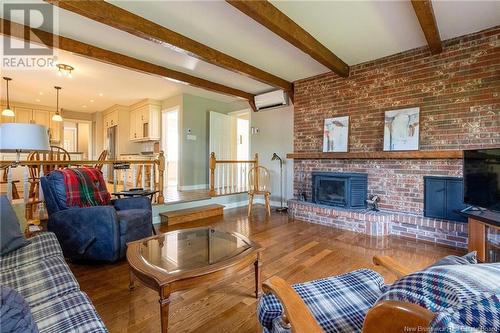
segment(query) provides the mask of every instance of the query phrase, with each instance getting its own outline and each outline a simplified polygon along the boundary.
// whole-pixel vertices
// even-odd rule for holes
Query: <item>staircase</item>
[[[212,204],[191,208],[178,210],[160,213],[161,223],[165,223],[170,226],[172,225],[190,222],[211,217],[219,216],[223,216],[223,212],[224,206],[219,204]]]

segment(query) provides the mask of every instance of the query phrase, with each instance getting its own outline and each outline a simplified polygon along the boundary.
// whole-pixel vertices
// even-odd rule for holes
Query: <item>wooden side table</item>
[[[500,259],[500,247],[498,243],[500,242],[500,213],[498,213],[487,211],[473,211],[464,213],[468,218],[468,229],[469,233],[468,246],[468,251],[477,251],[477,257],[480,262],[498,262]]]

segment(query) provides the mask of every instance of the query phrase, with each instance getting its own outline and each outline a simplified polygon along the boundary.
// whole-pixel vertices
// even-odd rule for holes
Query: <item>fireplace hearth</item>
[[[367,174],[363,173],[349,173],[327,172],[312,172],[312,202],[319,204],[355,209],[361,209],[366,208],[367,190]]]

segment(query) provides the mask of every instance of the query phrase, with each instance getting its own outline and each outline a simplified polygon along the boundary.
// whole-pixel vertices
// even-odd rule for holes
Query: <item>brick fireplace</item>
[[[500,62],[500,26],[481,32],[446,41],[442,53],[434,56],[424,47],[351,67],[350,78],[341,78],[331,73],[295,82],[294,121],[294,153],[321,152],[322,148],[324,119],[339,116],[350,116],[349,143],[349,152],[379,152],[383,150],[384,111],[408,107],[420,107],[420,150],[426,151],[441,150],[457,150],[500,146],[500,78],[497,73]],[[462,176],[462,159],[437,158],[429,159],[372,159],[357,158],[353,159],[314,158],[294,160],[294,194],[298,199],[303,191],[309,202],[291,201],[289,205],[291,215],[313,223],[320,223],[374,235],[393,234],[465,248],[467,240],[467,225],[457,222],[424,217],[424,176]],[[363,173],[367,175],[367,195],[379,195],[381,212],[356,211],[312,203],[313,191],[313,176],[314,172]]]

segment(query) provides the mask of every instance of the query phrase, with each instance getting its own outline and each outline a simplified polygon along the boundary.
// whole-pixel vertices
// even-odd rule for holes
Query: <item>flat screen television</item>
[[[464,194],[464,203],[473,206],[495,211],[500,211],[500,148],[492,149],[465,150],[463,162]]]

